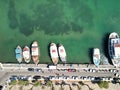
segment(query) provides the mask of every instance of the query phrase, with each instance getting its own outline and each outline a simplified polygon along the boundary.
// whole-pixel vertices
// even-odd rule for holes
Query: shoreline
[[[55,65],[51,64],[37,64],[39,65],[31,64],[21,64],[7,63],[0,63],[0,68],[8,68],[9,67],[15,69],[16,66],[16,68],[23,67],[25,68],[26,66],[26,68],[31,67],[37,68],[38,67],[42,69],[46,69],[44,68],[49,69],[49,66],[56,66],[56,69],[67,69],[71,68],[76,69],[81,69],[79,68],[84,69],[88,68],[95,69],[104,69],[109,68],[116,69],[120,69],[119,67],[115,67],[112,65],[99,65],[99,67],[97,67],[93,64],[59,64]]]

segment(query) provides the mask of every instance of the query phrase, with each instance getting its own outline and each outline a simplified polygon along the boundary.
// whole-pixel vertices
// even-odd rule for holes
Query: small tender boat
[[[120,39],[117,33],[116,32],[112,32],[109,36],[108,45],[109,55],[111,59],[114,66],[119,67],[120,65]]]
[[[55,43],[51,43],[50,46],[50,52],[51,58],[54,64],[56,65],[58,62],[58,53],[57,48]]]
[[[25,46],[23,49],[23,57],[26,63],[29,63],[31,58],[30,54],[30,50],[28,46]]]
[[[94,48],[93,53],[93,63],[96,64],[94,65],[98,67],[100,63],[100,50],[98,48]]]
[[[16,58],[20,64],[22,62],[22,58],[23,58],[22,54],[22,50],[20,46],[18,45],[15,50]]]
[[[38,43],[39,42],[35,41],[32,43],[31,52],[33,62],[37,65],[39,63],[39,59],[40,53]]]
[[[60,58],[63,63],[66,63],[66,52],[64,46],[61,44],[59,44],[58,48],[59,56]]]

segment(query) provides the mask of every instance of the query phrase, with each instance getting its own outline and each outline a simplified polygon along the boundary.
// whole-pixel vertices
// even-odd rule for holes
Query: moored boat
[[[30,54],[30,50],[28,46],[25,46],[23,49],[23,57],[26,63],[29,63],[31,58]]]
[[[59,44],[58,48],[59,56],[60,58],[63,63],[66,63],[66,52],[64,46],[61,44]]]
[[[35,41],[32,43],[31,52],[33,62],[37,65],[39,63],[39,59],[40,53],[38,43],[39,42]]]
[[[109,55],[111,59],[114,66],[119,67],[120,65],[120,40],[119,35],[115,32],[113,32],[109,35],[108,46]]]
[[[50,52],[51,58],[54,64],[56,65],[58,62],[58,53],[57,48],[55,43],[51,43],[50,46]]]
[[[96,64],[94,65],[98,67],[100,63],[100,50],[98,48],[94,48],[93,51],[93,63]]]
[[[22,50],[20,46],[18,45],[15,50],[16,58],[20,64],[22,62],[22,58],[23,58],[22,54]]]

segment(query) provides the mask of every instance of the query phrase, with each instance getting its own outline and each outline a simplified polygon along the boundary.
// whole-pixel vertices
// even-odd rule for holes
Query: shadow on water
[[[3,86],[1,84],[0,86],[0,90],[2,90]]]
[[[108,58],[108,61],[111,65],[112,63],[112,62],[109,55],[108,48],[108,41],[110,33],[106,33],[103,38],[102,43],[103,54]]]
[[[90,56],[90,61],[93,65],[93,57],[92,59],[93,55],[93,48],[89,48],[88,53],[89,58]]]

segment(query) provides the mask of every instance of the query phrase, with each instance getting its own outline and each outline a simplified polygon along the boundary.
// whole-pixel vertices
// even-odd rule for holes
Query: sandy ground
[[[84,85],[82,86],[78,84],[79,85],[77,86],[73,86],[72,83],[69,82],[68,84],[70,84],[70,86],[69,85],[63,85],[62,88],[65,88],[63,90],[70,90],[70,88],[71,86],[72,90],[89,90],[88,86],[87,85],[89,85],[89,87],[93,89],[94,90],[120,90],[120,84],[116,83],[118,84],[115,84],[109,83],[109,88],[108,89],[102,88],[98,88],[100,87],[96,84],[94,84],[90,82],[84,82],[84,84],[88,84],[86,85]],[[9,86],[5,89],[3,90],[53,90],[51,88],[53,87],[49,87],[44,85],[43,87],[45,88],[42,88],[42,86],[38,86],[34,86],[30,84],[31,85],[25,86],[21,86],[17,85],[13,86]],[[57,85],[53,84],[54,88],[54,90],[61,90],[63,89],[60,89],[61,87],[61,85]],[[78,86],[81,88],[82,89],[78,89]]]

